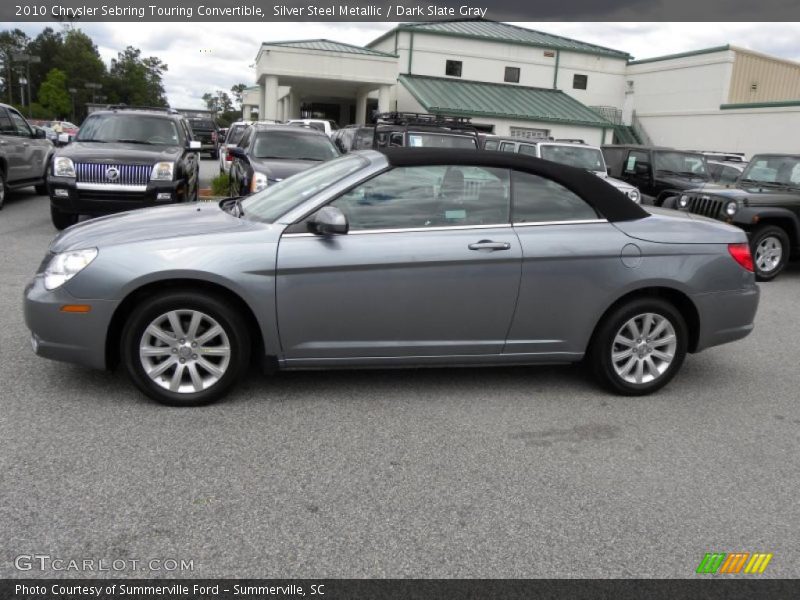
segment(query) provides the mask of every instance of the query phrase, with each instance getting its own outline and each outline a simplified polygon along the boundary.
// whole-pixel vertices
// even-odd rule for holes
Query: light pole
[[[98,83],[89,82],[85,83],[85,88],[92,90],[92,103],[94,104],[96,101],[97,91],[101,89],[102,85]]]
[[[28,82],[26,78],[21,76],[18,80],[20,87],[21,106],[24,107],[25,105],[26,94],[25,93],[25,87]],[[29,117],[30,115],[30,108],[29,110]]]
[[[30,64],[36,64],[41,63],[41,58],[38,56],[25,53],[16,53],[12,55],[12,61],[26,64],[26,75],[25,79],[27,84],[28,108],[28,118],[32,117],[31,106],[30,74]]]
[[[71,113],[71,120],[74,124],[75,120],[75,96],[77,92],[77,88],[71,87],[67,89],[70,94],[71,98],[71,104],[72,108]]]

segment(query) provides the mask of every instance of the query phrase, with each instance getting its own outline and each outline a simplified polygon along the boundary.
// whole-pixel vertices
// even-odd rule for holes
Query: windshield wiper
[[[108,141],[107,140],[97,139],[79,139],[79,138],[74,141],[83,142],[104,143],[108,143]]]
[[[301,160],[314,161],[321,162],[325,160],[325,159],[313,157],[300,157],[292,160]]]
[[[149,145],[149,142],[133,139],[118,139],[117,138],[116,143],[125,143],[138,144],[142,144]]]

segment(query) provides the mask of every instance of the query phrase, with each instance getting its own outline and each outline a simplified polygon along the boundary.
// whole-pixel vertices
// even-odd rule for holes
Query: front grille
[[[80,192],[80,198],[87,200],[131,201],[143,201],[148,199],[148,195],[144,192],[110,191],[86,189],[82,189]]]
[[[706,195],[690,195],[688,204],[686,208],[689,212],[712,218],[719,218],[724,203],[723,200]]]
[[[76,163],[76,181],[80,183],[94,183],[128,185],[147,185],[152,171],[152,165],[132,164],[90,163]],[[108,171],[113,168],[117,170],[119,174],[117,178],[109,178]]]

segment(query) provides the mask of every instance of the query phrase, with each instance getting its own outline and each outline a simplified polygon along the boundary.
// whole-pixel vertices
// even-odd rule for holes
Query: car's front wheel
[[[51,214],[51,220],[55,228],[60,231],[78,222],[79,215],[71,213],[67,213],[60,210],[51,204],[50,210]]]
[[[788,259],[789,251],[789,238],[783,228],[773,225],[763,225],[752,232],[750,243],[756,277],[759,281],[768,281],[774,279],[784,268]]]
[[[624,395],[644,395],[655,391],[667,384],[678,371],[686,355],[688,344],[688,331],[684,318],[672,304],[660,298],[640,298],[624,304],[616,308],[604,319],[594,337],[590,351],[590,363],[597,378],[611,390]]]
[[[2,170],[0,170],[0,210],[2,210],[5,201],[6,191],[6,185],[5,176]]]
[[[151,398],[164,404],[176,406],[187,406],[207,404],[219,400],[240,378],[248,366],[250,354],[250,339],[245,321],[221,299],[212,295],[186,291],[175,291],[148,298],[135,308],[125,326],[122,338],[122,361],[128,374],[136,386]]]

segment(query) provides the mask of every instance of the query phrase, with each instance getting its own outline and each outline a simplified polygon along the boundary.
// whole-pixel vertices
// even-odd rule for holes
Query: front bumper
[[[32,345],[36,354],[45,358],[77,364],[98,369],[106,369],[106,340],[108,330],[116,305],[113,301],[76,299],[62,287],[52,291],[45,290],[42,276],[38,274],[26,288],[24,294],[24,315],[26,325],[31,332]],[[67,313],[60,309],[67,304],[87,304],[91,306],[91,311],[87,313]]]
[[[752,283],[752,286],[740,290],[702,294],[692,297],[699,311],[700,329],[696,351],[742,339],[751,333],[754,327],[754,321],[759,302],[760,292],[758,285]]]
[[[142,189],[125,189],[125,186],[117,186],[102,184],[95,185],[76,183],[75,179],[49,175],[48,180],[48,191],[52,205],[65,213],[91,215],[100,215],[147,207],[157,206],[186,201],[188,197],[188,190],[184,181],[151,181]]]

